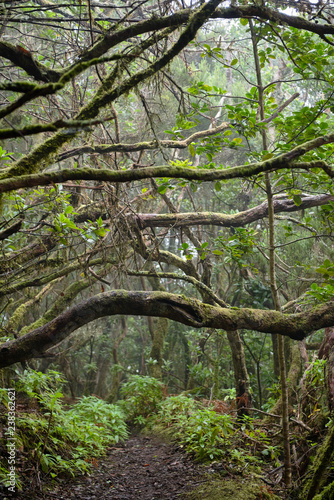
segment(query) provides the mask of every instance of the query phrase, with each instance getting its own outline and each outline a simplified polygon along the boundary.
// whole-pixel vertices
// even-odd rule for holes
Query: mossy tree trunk
[[[302,500],[313,500],[320,491],[324,487],[327,475],[325,470],[329,469],[334,455],[334,420],[332,422],[327,435],[323,443],[319,449],[311,469],[311,476],[309,476],[302,490],[299,498]],[[333,496],[327,496],[320,495],[320,498],[325,498],[332,499]],[[329,487],[333,494],[333,483]]]
[[[302,362],[299,345],[295,344],[292,348],[291,352],[291,356],[290,367],[287,376],[287,385],[288,397],[289,401],[292,400],[294,394],[295,394],[297,386],[299,382],[302,368]],[[281,395],[272,408],[271,407],[270,413],[276,414],[280,414],[282,411],[282,399]],[[270,421],[270,418],[266,420]]]
[[[153,328],[150,328],[151,337],[152,341],[152,345],[151,349],[150,356],[152,363],[149,368],[150,375],[158,379],[162,379],[162,369],[163,359],[162,355],[163,351],[165,338],[168,330],[169,322],[167,318],[159,318],[152,320]]]
[[[328,407],[330,412],[333,413],[334,411],[334,327],[325,328],[325,333],[324,338],[319,350],[319,358],[327,360],[325,368],[325,382],[327,391]]]
[[[246,365],[244,350],[241,338],[238,329],[234,331],[228,331],[227,335],[232,355],[232,359],[234,371],[238,416],[247,415],[247,407],[251,407],[252,398],[250,392],[250,383],[249,376]]]
[[[114,343],[112,351],[113,361],[114,366],[119,364],[118,354],[118,350],[119,346],[126,336],[128,331],[126,317],[122,316],[121,319],[121,331]],[[118,391],[121,380],[121,370],[115,369],[112,380],[110,392],[108,398],[107,397],[108,402],[115,402],[117,399]]]
[[[282,426],[284,457],[284,479],[286,487],[290,489],[292,482],[291,455],[290,449],[289,428],[289,411],[288,390],[286,374],[286,365],[284,349],[284,337],[278,334],[278,352],[280,372],[282,407]],[[276,311],[281,312],[281,308],[278,294],[278,290],[276,281],[275,248],[275,238],[274,215],[273,196],[270,175],[267,171],[265,174],[265,185],[267,194],[268,208],[269,232],[269,271],[272,296],[275,306]],[[257,84],[259,99],[259,108],[261,121],[265,121],[264,102],[264,88],[262,83],[261,70],[257,46],[258,42],[253,23],[249,20],[257,79]],[[268,150],[266,130],[262,128],[262,146],[264,151]]]

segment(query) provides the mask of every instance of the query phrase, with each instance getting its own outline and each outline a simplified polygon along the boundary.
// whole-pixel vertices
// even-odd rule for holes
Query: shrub
[[[19,418],[16,419],[16,442],[25,454],[25,462],[32,462],[36,471],[41,470],[54,478],[61,473],[74,475],[75,473],[88,471],[91,463],[96,462],[95,458],[105,453],[107,447],[127,438],[128,434],[124,414],[118,406],[110,404],[95,397],[84,397],[68,410],[64,409],[62,392],[57,390],[65,381],[59,373],[53,372],[45,374],[28,370],[24,372],[17,384],[18,389],[38,401],[38,410],[33,412],[20,412]],[[3,469],[0,463],[0,478],[3,474]]]
[[[203,461],[217,459],[221,458],[224,453],[224,446],[229,443],[228,436],[234,432],[231,415],[219,415],[212,410],[205,408],[199,403],[190,398],[183,395],[175,396],[165,400],[160,406],[158,413],[158,420],[165,426],[173,426],[176,432],[176,436],[181,445],[186,447],[186,451],[194,456],[196,460]]]
[[[154,378],[147,376],[132,375],[129,379],[123,386],[121,390],[124,400],[121,405],[126,412],[128,419],[137,422],[143,421],[143,418],[145,418],[157,411],[158,405],[163,400],[163,384]]]

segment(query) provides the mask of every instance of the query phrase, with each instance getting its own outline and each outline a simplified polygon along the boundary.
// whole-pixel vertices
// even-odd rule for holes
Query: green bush
[[[128,433],[123,412],[118,406],[110,404],[95,397],[84,397],[67,411],[63,404],[63,395],[58,389],[65,381],[58,372],[51,372],[44,374],[28,370],[24,372],[17,384],[17,389],[38,401],[38,411],[26,413],[22,411],[16,421],[16,443],[20,445],[29,461],[34,464],[34,468],[55,477],[60,473],[64,473],[73,475],[79,472],[86,472],[97,457],[105,453],[107,447],[127,438]],[[0,473],[2,467],[0,462]]]
[[[231,415],[221,415],[209,409],[204,407],[192,399],[183,395],[168,398],[161,403],[158,413],[157,420],[165,426],[174,426],[178,442],[185,447],[187,452],[194,456],[197,461],[205,461],[221,458],[225,452],[224,447],[229,443],[228,436],[234,432]]]
[[[158,404],[163,400],[163,384],[153,377],[146,376],[132,375],[120,390],[125,400],[120,404],[125,411],[129,420],[138,423],[144,423],[143,419],[156,412],[158,408]]]

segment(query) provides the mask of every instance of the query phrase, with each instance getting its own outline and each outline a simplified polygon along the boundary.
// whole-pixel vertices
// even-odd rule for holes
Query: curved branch
[[[153,16],[150,18],[139,22],[120,30],[111,30],[106,34],[98,39],[94,46],[90,48],[81,56],[81,60],[86,61],[92,58],[99,57],[118,44],[136,36],[146,33],[163,29],[163,28],[180,26],[188,22],[193,9],[183,9],[170,15],[162,17]],[[330,24],[319,24],[298,16],[291,16],[263,6],[251,5],[223,8],[216,9],[210,16],[210,18],[228,19],[251,17],[257,17],[261,19],[272,21],[279,24],[287,25],[315,33],[319,35],[334,34],[334,26]]]
[[[162,278],[181,280],[186,281],[192,284],[199,290],[201,290],[210,295],[210,296],[216,303],[222,307],[228,307],[228,305],[213,292],[210,288],[200,281],[191,276],[181,275],[177,273],[165,272],[154,272],[156,273],[144,271],[127,270],[127,274],[133,276],[148,276]]]
[[[217,134],[229,128],[231,124],[224,122],[219,126],[214,128],[196,132],[187,138],[181,141],[169,140],[162,140],[158,142],[155,140],[147,142],[142,142],[130,144],[123,143],[115,144],[104,144],[93,146],[95,145],[87,145],[70,150],[59,155],[58,162],[80,154],[86,154],[90,153],[97,154],[106,154],[112,152],[130,152],[157,149],[159,147],[181,149],[185,149],[193,142],[206,137]]]
[[[156,291],[145,292],[137,291],[116,290],[109,292],[102,293],[83,301],[59,315],[55,319],[20,338],[4,343],[0,348],[0,368],[38,356],[66,338],[71,333],[84,325],[101,317],[123,314],[127,315],[165,317],[196,328],[208,327],[231,331],[239,329],[251,329],[259,332],[270,333],[278,333],[300,341],[313,331],[329,326],[334,325],[334,300],[322,305],[301,313],[288,315],[276,311],[252,309],[226,308],[214,306],[180,295]]]
[[[82,130],[91,126],[103,123],[106,121],[110,121],[114,119],[114,117],[106,117],[106,118],[91,120],[67,120],[59,119],[53,122],[45,124],[30,125],[21,129],[0,129],[0,139],[16,138],[19,137],[34,135],[47,132],[54,132],[60,129],[72,129]],[[1,111],[0,113],[0,119],[1,117]]]
[[[170,227],[168,226],[178,227],[204,225],[211,225],[225,227],[240,227],[268,216],[268,203],[266,201],[261,204],[245,211],[234,214],[225,214],[209,212],[178,213],[158,214],[137,214],[136,219],[141,229],[148,227]],[[316,206],[320,206],[334,200],[334,195],[320,195],[316,196],[303,196],[301,203],[297,206],[292,199],[279,199],[277,198],[273,200],[274,210],[275,213],[286,212],[293,212]]]
[[[57,82],[61,75],[58,71],[52,70],[33,59],[31,53],[19,45],[15,46],[7,42],[0,41],[0,56],[6,59],[11,61],[14,65],[19,67],[26,71],[27,74],[34,77],[37,81],[38,80],[45,82]]]
[[[0,231],[0,241],[9,237],[20,230],[22,226],[23,220],[24,219],[20,218],[19,219],[7,228],[7,229]]]

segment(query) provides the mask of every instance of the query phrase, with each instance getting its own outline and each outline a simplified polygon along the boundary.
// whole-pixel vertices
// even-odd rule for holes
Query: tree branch
[[[0,56],[6,59],[11,61],[14,65],[19,67],[26,71],[27,74],[34,77],[37,81],[38,80],[45,82],[57,82],[60,77],[60,73],[57,71],[51,69],[34,60],[30,52],[19,46],[20,45],[15,46],[9,43],[2,40],[0,43]]]
[[[129,144],[123,143],[115,144],[87,145],[70,150],[59,155],[58,161],[61,161],[77,155],[90,153],[97,154],[106,154],[112,152],[129,152],[149,150],[155,149],[160,146],[166,148],[185,149],[193,142],[206,137],[217,134],[229,128],[231,124],[224,122],[219,126],[214,128],[196,132],[187,138],[181,141],[169,140],[162,140],[158,142],[155,140],[147,142],[142,142]]]
[[[212,225],[224,227],[240,227],[268,216],[268,203],[266,201],[261,204],[245,211],[234,214],[225,214],[209,212],[205,212],[158,214],[136,214],[137,221],[141,229],[148,227],[185,227],[201,225]],[[334,200],[334,195],[319,195],[317,196],[302,196],[300,205],[296,205],[293,200],[274,198],[273,202],[275,213],[284,212],[293,212],[302,210],[307,208],[324,205]]]
[[[283,155],[277,158],[243,166],[239,166],[226,169],[198,169],[174,166],[167,166],[147,167],[135,170],[131,169],[119,171],[111,171],[106,169],[78,168],[74,170],[69,169],[28,175],[23,175],[20,177],[7,178],[6,171],[3,175],[3,180],[0,180],[0,193],[6,192],[22,188],[49,185],[55,183],[63,183],[69,180],[89,180],[115,182],[127,182],[151,178],[157,178],[162,177],[204,181],[228,180],[228,179],[249,177],[255,175],[266,172],[276,171],[282,169],[303,169],[308,170],[315,167],[323,169],[331,178],[334,178],[334,170],[324,161],[299,163],[291,161],[284,161],[284,157],[289,156],[291,152]],[[70,128],[69,133],[72,133]]]
[[[165,317],[196,328],[208,327],[228,330],[249,329],[265,333],[278,333],[297,340],[302,340],[311,332],[334,324],[334,300],[301,313],[288,315],[275,311],[254,309],[224,308],[202,303],[198,300],[179,295],[154,291],[146,292],[119,290],[102,293],[83,301],[62,313],[55,319],[20,338],[2,344],[0,348],[0,368],[38,356],[66,338],[68,335],[82,326],[101,317],[123,314],[127,315]]]

